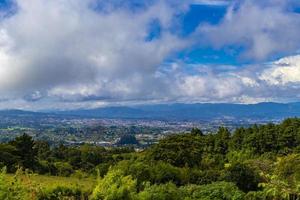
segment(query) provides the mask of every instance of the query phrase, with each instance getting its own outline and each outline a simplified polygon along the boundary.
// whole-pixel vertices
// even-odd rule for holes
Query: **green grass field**
[[[66,177],[52,176],[42,175],[38,175],[35,174],[27,176],[23,175],[22,174],[21,178],[24,183],[24,184],[28,184],[30,182],[31,185],[33,185],[37,186],[41,188],[50,188],[58,186],[68,186],[68,187],[72,186],[77,187],[83,190],[84,191],[92,191],[96,183],[96,179],[94,178],[86,178]],[[13,174],[7,174],[6,177],[7,177],[7,181],[12,181],[14,176]]]

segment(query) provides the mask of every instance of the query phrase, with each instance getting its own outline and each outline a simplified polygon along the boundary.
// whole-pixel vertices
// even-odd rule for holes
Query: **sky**
[[[15,109],[38,110],[90,108],[117,105],[153,104],[162,103],[215,103],[220,102],[229,103],[286,102],[300,101],[300,1],[294,0],[130,0],[0,0],[0,109]]]

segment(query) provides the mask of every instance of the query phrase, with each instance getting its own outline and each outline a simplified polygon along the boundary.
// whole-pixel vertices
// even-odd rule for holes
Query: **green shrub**
[[[49,162],[45,160],[39,160],[36,169],[37,167],[37,172],[40,174],[46,174],[53,175],[57,175],[58,171],[56,167],[53,162]]]
[[[87,200],[88,198],[88,193],[81,190],[80,188],[76,187],[58,186],[57,186],[53,188],[48,188],[40,191],[37,195],[37,200],[59,200],[63,199],[74,200]]]
[[[124,173],[120,170],[110,170],[104,178],[99,178],[98,183],[94,190],[92,195],[92,199],[97,200],[129,200],[134,199],[134,197],[136,193],[136,180],[135,180],[130,176],[124,176]]]
[[[181,185],[183,181],[182,172],[183,172],[182,168],[175,167],[170,164],[160,161],[147,162],[129,161],[120,161],[114,168],[114,169],[121,170],[126,175],[131,175],[137,181],[137,185],[138,189],[141,189],[141,185],[145,182],[149,182],[152,184],[162,184],[167,183],[171,181],[177,185]]]
[[[219,180],[222,172],[221,170],[207,170],[191,169],[189,173],[189,183],[191,184],[195,184],[200,185],[209,184],[211,183]]]
[[[71,165],[67,162],[55,162],[54,165],[57,170],[57,175],[62,176],[66,176],[66,177],[70,176],[73,172],[74,174],[74,171]]]
[[[226,181],[235,183],[238,187],[241,190],[245,192],[254,191],[255,191],[258,189],[258,185],[260,182],[261,181],[259,175],[253,169],[242,163],[235,163],[231,165],[226,169],[225,179]]]
[[[211,184],[205,185],[193,185],[185,186],[180,188],[185,195],[186,196],[186,200],[240,200],[244,199],[245,194],[236,187],[233,183],[223,182],[216,182]]]
[[[155,185],[157,184],[153,185],[148,184],[143,191],[136,195],[136,199],[139,200],[180,200],[184,199],[184,197],[182,191],[177,188],[175,184],[171,183],[166,183],[168,184]]]
[[[176,185],[180,185],[181,183],[181,172],[180,168],[175,167],[167,163],[161,162],[157,162],[153,167],[152,174],[151,176],[153,177],[154,183],[159,184],[170,182],[170,181],[176,184]]]
[[[94,171],[93,172],[94,174],[99,173],[100,176],[103,177],[106,175],[111,165],[110,163],[104,163],[100,164],[96,166]]]

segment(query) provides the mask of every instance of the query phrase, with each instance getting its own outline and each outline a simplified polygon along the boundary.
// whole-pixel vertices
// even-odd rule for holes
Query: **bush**
[[[92,199],[97,200],[129,200],[134,199],[134,197],[136,193],[136,180],[135,180],[130,176],[124,176],[124,173],[120,170],[110,170],[104,178],[99,178],[98,183],[94,190],[92,195]]]
[[[82,200],[87,200],[88,198],[88,193],[84,192],[77,187],[76,187],[57,186],[56,187],[49,189],[50,188],[40,191],[37,196],[37,200],[58,200],[63,199]]]
[[[106,175],[111,165],[110,163],[104,163],[97,165],[94,170],[93,173],[94,175],[98,173],[99,173],[100,176],[103,177]]]
[[[276,161],[275,174],[276,174],[281,178],[288,181],[291,185],[294,181],[296,181],[300,182],[300,154],[290,154],[290,155],[280,158],[279,157],[277,163]]]
[[[184,199],[183,193],[177,188],[175,184],[171,183],[167,183],[167,184],[158,185],[154,185],[150,186],[150,184],[147,185],[144,190],[138,194],[137,193],[136,199],[141,200],[180,200]]]
[[[153,167],[152,173],[153,181],[154,183],[159,184],[170,182],[170,181],[176,184],[177,185],[181,185],[181,172],[180,168],[175,167],[167,163],[161,162],[157,162]]]
[[[204,170],[204,171],[197,169],[191,169],[189,175],[189,183],[194,184],[200,185],[209,184],[211,183],[219,180],[221,175],[222,171],[218,170]]]
[[[245,192],[251,191],[255,191],[258,189],[258,185],[260,181],[260,179],[259,174],[258,174],[251,168],[244,164],[240,163],[237,163],[233,164],[226,169],[225,180],[229,182],[234,182],[238,187],[240,189]]]
[[[76,178],[81,179],[89,177],[89,174],[86,173],[81,170],[75,170],[75,172],[70,176]]]
[[[58,175],[57,174],[57,169],[55,165],[54,164],[54,163],[46,161],[47,160],[40,160],[39,162],[38,160],[37,171],[40,174]]]
[[[182,176],[182,168],[175,167],[170,164],[164,162],[158,161],[149,163],[149,162],[126,161],[122,161],[118,163],[118,165],[113,169],[117,169],[122,171],[125,175],[129,175],[136,179],[138,189],[141,189],[142,187],[143,182],[149,182],[152,184],[162,184],[166,183],[171,182],[175,183],[177,185],[181,185],[183,177]]]
[[[72,167],[69,163],[65,162],[55,162],[54,165],[57,170],[57,175],[61,176],[65,176],[67,177],[71,175],[73,172],[74,174],[74,171]]]
[[[205,185],[193,185],[185,186],[180,188],[187,198],[185,199],[192,200],[240,200],[244,199],[245,194],[236,187],[233,183],[223,182],[216,182],[211,184]]]

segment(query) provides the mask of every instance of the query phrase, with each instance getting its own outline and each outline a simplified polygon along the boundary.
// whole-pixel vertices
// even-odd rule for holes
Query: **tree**
[[[177,188],[175,184],[171,183],[165,183],[167,184],[155,185],[157,184],[149,186],[151,185],[150,184],[146,185],[145,189],[137,195],[137,199],[142,200],[180,200],[184,199],[184,197],[182,191]]]
[[[34,149],[37,155],[37,158],[41,160],[45,160],[49,159],[49,157],[51,153],[50,146],[48,142],[44,141],[35,141],[34,144]]]
[[[224,127],[220,127],[216,135],[215,140],[215,151],[224,155],[227,153],[230,139],[230,133],[228,129]]]
[[[260,181],[259,174],[256,173],[253,169],[242,163],[234,163],[226,169],[226,173],[225,178],[227,180],[225,181],[237,183],[236,184],[240,190],[245,191],[243,192],[255,191],[258,189],[258,185]]]
[[[233,183],[223,182],[213,182],[215,183],[204,185],[190,185],[179,188],[185,193],[186,199],[193,200],[240,200],[244,199],[245,194],[236,187]]]
[[[201,162],[202,155],[203,149],[203,143],[202,138],[198,135],[186,134],[181,135],[176,135],[170,136],[162,140],[157,144],[152,147],[148,153],[149,159],[164,161],[175,166],[180,167],[184,167],[186,166],[191,167],[200,166]]]
[[[24,133],[24,134],[20,136],[15,138],[11,143],[14,147],[15,146],[17,154],[19,157],[19,163],[22,167],[30,169],[34,169],[34,168],[36,161],[36,153],[34,149],[34,142],[32,138],[32,137],[27,134]]]
[[[192,128],[191,133],[191,134],[196,135],[203,136],[204,135],[202,131],[198,128]]]
[[[17,155],[16,148],[13,146],[9,144],[0,144],[0,168],[6,166],[9,173],[10,172],[14,172],[16,170],[15,168],[17,163],[19,159],[19,157]]]
[[[243,128],[237,128],[233,134],[229,145],[231,150],[241,150],[243,147],[243,142],[245,133],[245,129]]]
[[[135,136],[133,135],[126,134],[126,135],[121,136],[120,140],[116,143],[119,145],[134,145],[138,144],[138,142]]]
[[[299,188],[300,184],[300,154],[291,154],[286,156],[278,158],[277,162],[272,164],[272,170],[265,172],[260,173],[264,180],[260,185],[263,190],[256,192],[251,192],[247,194],[247,199],[263,199],[261,200],[270,199],[280,199],[295,200],[300,198],[300,192]]]

